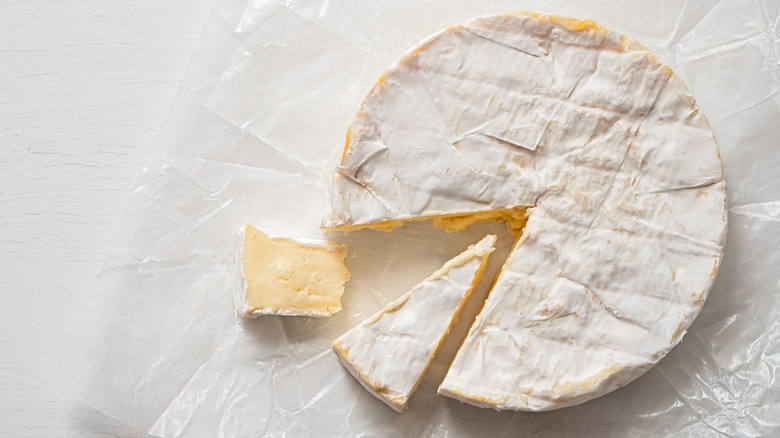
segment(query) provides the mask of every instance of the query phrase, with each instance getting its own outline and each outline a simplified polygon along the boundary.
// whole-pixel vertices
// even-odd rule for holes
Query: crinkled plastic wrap
[[[96,281],[82,324],[55,380],[71,396],[130,425],[160,436],[500,436],[576,434],[590,436],[685,436],[694,435],[765,436],[780,432],[780,321],[780,138],[780,3],[767,0],[626,2],[506,1],[252,1],[222,0],[216,5],[141,179],[132,197],[109,258]],[[521,9],[593,19],[650,47],[686,81],[713,127],[720,146],[729,190],[729,237],[720,276],[701,313],[681,343],[655,367],[627,387],[576,407],[543,413],[501,412],[477,408],[434,395],[447,367],[512,243],[500,224],[479,224],[457,235],[434,230],[428,222],[410,224],[388,234],[371,230],[323,235],[320,227],[332,165],[343,144],[348,121],[373,83],[399,54],[437,30],[476,16]],[[502,235],[484,280],[403,414],[397,414],[367,392],[339,364],[329,348],[331,341],[489,232]],[[231,295],[235,277],[235,233],[247,222],[274,234],[308,238],[326,238],[349,244],[347,265],[351,273],[341,312],[327,319],[269,316],[245,321],[235,318]]]

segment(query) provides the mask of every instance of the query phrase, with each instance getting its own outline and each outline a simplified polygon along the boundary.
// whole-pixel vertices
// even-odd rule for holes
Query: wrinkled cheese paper
[[[138,183],[105,266],[95,282],[82,322],[54,380],[65,394],[141,430],[164,437],[277,435],[304,436],[501,436],[575,434],[587,436],[681,436],[698,435],[760,436],[780,433],[780,318],[780,37],[780,2],[769,0],[623,2],[418,0],[378,1],[317,0],[259,1],[220,0],[213,10],[147,166]],[[702,311],[680,345],[650,371],[626,387],[576,407],[544,413],[500,412],[477,408],[435,395],[435,390],[513,241],[500,224],[479,224],[462,233],[446,234],[425,222],[406,225],[390,234],[374,231],[323,234],[319,229],[333,162],[343,146],[347,124],[368,90],[394,59],[418,41],[443,28],[477,16],[522,9],[595,20],[648,46],[685,80],[714,129],[723,159],[729,193],[729,230],[725,257],[717,282]],[[402,416],[369,394],[339,364],[329,348],[332,341],[490,231],[501,236],[483,281]],[[349,245],[347,265],[352,274],[340,313],[326,319],[270,316],[242,322],[235,317],[230,299],[235,276],[235,233],[247,222],[274,234],[335,240]]]

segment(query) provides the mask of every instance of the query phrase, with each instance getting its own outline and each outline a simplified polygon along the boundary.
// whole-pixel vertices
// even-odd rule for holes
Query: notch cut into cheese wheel
[[[339,360],[352,375],[371,393],[400,413],[406,410],[408,400],[416,389],[433,358],[484,273],[489,255],[494,249],[496,235],[488,235],[462,253],[447,262],[430,276],[397,299],[389,303],[380,311],[334,341],[332,347]]]

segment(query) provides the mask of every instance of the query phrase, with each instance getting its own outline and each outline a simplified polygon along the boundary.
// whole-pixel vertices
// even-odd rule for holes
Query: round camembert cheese
[[[441,386],[438,393],[480,406],[502,409],[541,411],[575,405],[621,387],[646,371],[676,345],[699,312],[716,275],[723,252],[726,230],[726,191],[719,152],[711,130],[681,79],[644,47],[629,38],[588,21],[519,12],[475,19],[433,35],[395,62],[371,90],[349,126],[347,142],[336,169],[325,229],[349,230],[368,227],[389,230],[409,220],[434,219],[434,225],[457,231],[476,221],[505,220],[519,238]]]

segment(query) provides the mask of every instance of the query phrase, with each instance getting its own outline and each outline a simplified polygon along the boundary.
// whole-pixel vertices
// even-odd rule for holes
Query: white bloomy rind
[[[333,350],[344,367],[371,393],[399,412],[404,412],[408,400],[417,387],[433,357],[480,278],[496,239],[495,235],[489,235],[448,262],[444,266],[406,293],[334,341]]]
[[[680,339],[698,314],[713,283],[722,257],[726,233],[726,190],[718,148],[710,128],[682,81],[647,49],[631,39],[590,22],[535,14],[503,14],[475,19],[433,35],[394,63],[371,91],[350,124],[346,147],[336,169],[325,228],[348,229],[415,218],[471,214],[525,207],[530,214],[528,223],[440,388],[440,393],[480,406],[531,411],[555,409],[595,398],[630,382],[662,358]]]

